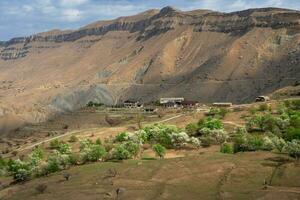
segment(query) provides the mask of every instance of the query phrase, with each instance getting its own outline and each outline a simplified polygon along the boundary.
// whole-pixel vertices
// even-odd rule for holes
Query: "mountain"
[[[113,20],[96,22],[75,30],[54,30],[26,37],[16,38],[0,43],[0,126],[4,131],[26,122],[36,122],[43,121],[57,113],[74,110],[84,105],[90,100],[97,101],[107,104],[114,104],[129,99],[136,99],[145,102],[154,101],[161,97],[182,96],[190,100],[197,100],[201,102],[228,101],[235,103],[251,102],[258,95],[270,93],[275,90],[295,84],[300,78],[300,11],[274,8],[253,9],[229,13],[224,13],[207,10],[181,11],[171,7],[166,7],[160,10],[150,10],[133,16],[123,17]]]

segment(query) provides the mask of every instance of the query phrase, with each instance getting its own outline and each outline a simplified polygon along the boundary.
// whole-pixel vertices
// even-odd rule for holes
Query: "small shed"
[[[171,108],[176,108],[181,106],[179,105],[182,105],[183,100],[184,102],[184,98],[182,97],[176,97],[172,98],[161,98],[160,100],[160,104],[166,107]]]
[[[181,105],[185,108],[193,108],[198,106],[200,104],[196,101],[188,101],[186,100],[182,102]]]
[[[124,107],[127,108],[142,108],[143,106],[143,104],[138,101],[128,100],[124,102]]]
[[[270,97],[266,96],[259,96],[254,100],[257,102],[265,102],[270,101]]]

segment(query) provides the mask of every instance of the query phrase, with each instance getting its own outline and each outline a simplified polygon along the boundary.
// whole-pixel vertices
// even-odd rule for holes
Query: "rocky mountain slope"
[[[138,99],[145,102],[155,100],[161,97],[180,96],[203,102],[226,101],[237,103],[252,101],[257,95],[269,93],[279,88],[295,84],[300,78],[300,11],[272,8],[254,9],[230,13],[223,13],[206,10],[198,10],[185,12],[169,7],[158,10],[150,10],[134,16],[120,18],[113,20],[96,22],[76,30],[69,30],[65,31],[55,30],[26,37],[12,39],[6,42],[0,42],[0,126],[4,131],[24,122],[37,122],[45,120],[55,113],[77,109],[91,100],[97,101],[107,104],[114,104],[129,99]]]

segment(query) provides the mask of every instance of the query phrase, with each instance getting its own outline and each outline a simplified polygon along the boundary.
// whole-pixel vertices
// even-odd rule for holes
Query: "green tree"
[[[166,148],[163,146],[159,144],[155,144],[154,146],[153,144],[153,149],[157,156],[161,158],[165,158],[164,157],[166,153]]]
[[[227,154],[233,154],[234,153],[234,149],[232,145],[228,143],[226,143],[226,142],[222,144],[220,148],[220,152]]]
[[[195,123],[188,123],[190,124],[186,125],[185,129],[188,135],[191,136],[196,136],[198,133],[198,125]]]

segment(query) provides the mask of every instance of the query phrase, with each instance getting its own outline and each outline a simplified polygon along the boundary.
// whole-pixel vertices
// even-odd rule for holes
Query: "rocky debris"
[[[115,199],[120,199],[121,196],[124,195],[125,191],[126,193],[126,189],[124,188],[117,188],[116,191],[117,198]]]

